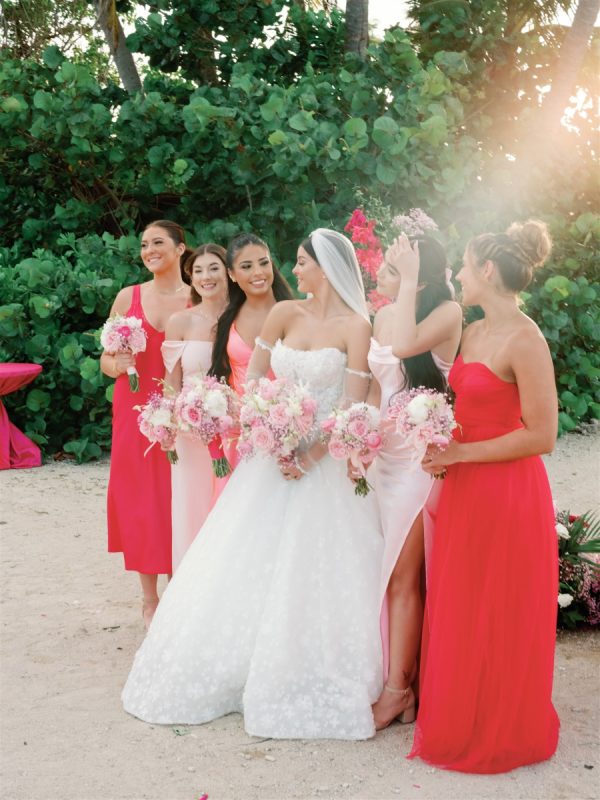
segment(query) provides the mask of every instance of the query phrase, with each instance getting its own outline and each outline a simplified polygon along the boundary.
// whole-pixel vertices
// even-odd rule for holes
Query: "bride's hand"
[[[396,238],[392,244],[387,250],[385,255],[385,259],[389,264],[393,265],[398,272],[401,278],[408,279],[412,279],[418,283],[419,265],[420,261],[419,254],[418,242],[411,243],[406,235],[404,234]]]
[[[354,482],[358,480],[362,477],[364,477],[364,475],[357,466],[353,463],[351,459],[347,459],[347,475],[350,480]],[[365,472],[371,464],[365,464]]]
[[[283,459],[279,461],[279,467],[283,477],[287,480],[298,480],[307,474],[309,468],[308,461],[305,457],[304,453],[300,454],[296,454],[289,458]]]

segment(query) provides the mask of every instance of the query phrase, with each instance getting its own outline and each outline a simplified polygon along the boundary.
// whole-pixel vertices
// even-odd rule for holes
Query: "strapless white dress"
[[[242,712],[248,734],[276,738],[317,738],[364,739],[375,735],[371,706],[382,689],[382,656],[379,626],[382,542],[375,497],[357,498],[343,463],[326,456],[299,481],[285,481],[273,459],[260,456],[239,464],[163,596],[147,636],[137,654],[122,695],[125,711],[151,723],[202,723],[232,712]],[[335,348],[299,352],[278,342],[272,350],[271,365],[275,374],[306,384],[319,406],[318,417],[324,418],[341,398],[347,356]]]

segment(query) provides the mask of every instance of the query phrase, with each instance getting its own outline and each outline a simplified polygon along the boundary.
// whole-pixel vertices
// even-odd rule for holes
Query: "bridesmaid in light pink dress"
[[[260,332],[270,310],[279,301],[293,298],[290,288],[272,261],[268,245],[254,233],[241,233],[229,243],[226,255],[227,270],[230,279],[229,304],[219,319],[213,351],[210,373],[220,378],[225,378],[235,391],[242,395],[248,366],[254,347],[254,343]],[[233,468],[238,462],[235,438],[225,448],[228,460]]]
[[[446,274],[446,256],[439,242],[427,237],[419,237],[412,247],[406,237],[401,237],[387,250],[384,262],[378,273],[378,291],[396,302],[382,308],[376,315],[368,360],[373,377],[368,402],[379,406],[384,421],[391,397],[397,392],[419,386],[445,391],[446,379],[459,344],[462,327],[462,313],[459,305],[453,301],[453,291]],[[375,487],[380,508],[384,538],[384,550],[380,587],[382,610],[381,619],[385,686],[373,709],[377,730],[386,727],[396,718],[404,722],[414,721],[415,701],[412,684],[416,676],[416,662],[423,620],[421,577],[425,548],[423,526],[424,509],[435,481],[420,468],[421,456],[384,422],[388,430],[386,442],[375,463]]]
[[[166,338],[161,348],[166,371],[166,382],[177,392],[191,375],[207,372],[211,364],[212,350],[217,321],[228,301],[229,278],[225,265],[225,249],[215,244],[209,243],[202,245],[192,252],[184,264],[184,270],[190,277],[192,285],[191,295],[192,307],[171,316],[166,327]],[[179,462],[171,467],[172,566],[175,572],[227,480],[215,478],[212,468],[212,460],[206,445],[190,434],[180,433],[175,444]]]

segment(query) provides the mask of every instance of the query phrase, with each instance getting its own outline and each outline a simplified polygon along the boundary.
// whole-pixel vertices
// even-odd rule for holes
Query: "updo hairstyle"
[[[513,223],[505,233],[496,234],[486,233],[472,238],[467,246],[478,267],[482,267],[487,260],[492,261],[498,270],[504,287],[512,292],[517,293],[525,289],[532,280],[534,269],[541,267],[551,253],[552,241],[546,224],[537,220],[529,220],[523,223]]]

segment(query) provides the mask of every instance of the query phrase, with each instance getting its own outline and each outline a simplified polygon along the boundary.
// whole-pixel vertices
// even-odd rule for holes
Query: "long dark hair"
[[[190,285],[192,276],[194,263],[197,257],[207,254],[212,254],[218,257],[223,264],[227,275],[228,291],[230,296],[233,288],[236,284],[232,281],[226,266],[226,250],[222,246],[212,243],[205,243],[194,249],[187,257],[183,265],[183,272],[189,279]],[[191,284],[190,297],[193,306],[202,303],[202,298]]]
[[[186,247],[180,258],[180,272],[182,279],[186,284],[190,285],[191,281],[189,275],[184,270],[184,265],[191,253],[186,243],[184,229],[176,222],[169,220],[160,219],[148,223],[144,228],[143,233],[149,228],[154,226],[163,229],[176,245],[183,243]]]
[[[417,324],[427,317],[435,308],[444,302],[453,299],[453,294],[446,278],[447,258],[443,247],[435,239],[425,236],[410,237],[412,242],[417,241],[419,245],[420,264],[418,282],[425,286],[417,293],[416,308],[416,320]],[[406,388],[414,388],[422,386],[443,392],[447,390],[447,380],[436,364],[430,351],[402,359],[406,377]]]
[[[226,308],[219,318],[212,353],[212,359],[209,374],[228,380],[232,370],[227,349],[230,329],[246,299],[246,295],[236,282],[231,282],[229,294],[229,302]],[[248,232],[239,234],[230,241],[226,253],[226,264],[228,271],[232,270],[235,257],[239,251],[248,245],[257,245],[263,247],[269,252],[268,245],[256,235]],[[272,290],[276,301],[294,299],[289,286],[273,263],[273,278]]]

